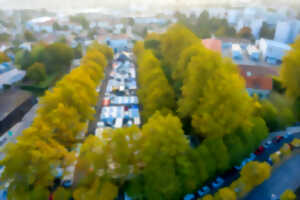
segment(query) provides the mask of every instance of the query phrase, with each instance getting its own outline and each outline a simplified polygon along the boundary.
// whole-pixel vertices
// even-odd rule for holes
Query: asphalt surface
[[[286,190],[289,189],[294,190],[298,187],[300,186],[300,152],[295,152],[290,158],[277,168],[273,170],[270,178],[250,192],[243,200],[270,200],[272,195],[273,194],[277,196],[279,198],[282,193]]]
[[[289,143],[295,138],[300,138],[300,131],[296,133],[295,133],[287,138],[282,139],[280,142],[275,144],[273,142],[269,147],[269,148],[264,150],[261,154],[256,156],[257,157],[253,160],[256,161],[263,162],[268,160],[269,156],[273,153],[279,150],[285,143]],[[217,189],[213,189],[211,186],[212,182],[207,182],[205,185],[210,187],[211,191],[209,194],[213,194],[215,193],[221,188],[229,186],[234,181],[240,177],[239,171],[233,168],[234,169],[229,170],[220,176],[224,179],[224,182],[221,187]],[[262,144],[269,140],[272,141],[273,138],[277,136],[281,136],[285,135],[288,131],[277,131],[279,132],[274,132],[270,133],[268,137],[260,144]],[[294,161],[293,164],[295,164],[293,173],[297,173],[300,174],[300,162],[298,162]],[[300,186],[300,179],[298,176],[294,176],[290,175],[292,176],[288,178],[291,179],[291,182],[298,182],[298,186]],[[269,198],[261,198],[258,196],[260,198],[250,198],[246,200],[270,200],[270,196]],[[276,182],[272,182],[271,186],[272,185],[278,184]],[[273,172],[272,175],[270,176],[273,176]]]
[[[109,78],[109,76],[112,70],[112,63],[111,63],[106,67],[104,76],[104,80],[103,80],[100,88],[98,101],[95,109],[96,111],[95,116],[94,114],[94,119],[89,122],[88,126],[88,130],[87,135],[90,134],[95,134],[95,131],[97,127],[97,123],[99,120],[102,108],[102,102],[105,95],[105,93],[107,86]]]
[[[13,126],[9,131],[11,131],[13,134],[11,136],[8,134],[8,130],[2,137],[1,135],[1,139],[6,138],[5,142],[1,145],[1,149],[3,147],[9,142],[15,143],[16,142],[16,138],[22,133],[24,129],[28,128],[31,124],[35,116],[36,111],[38,107],[37,103],[36,105],[31,108],[30,111],[28,111],[21,121]],[[0,160],[2,160],[4,156],[4,155],[1,151],[0,153]]]

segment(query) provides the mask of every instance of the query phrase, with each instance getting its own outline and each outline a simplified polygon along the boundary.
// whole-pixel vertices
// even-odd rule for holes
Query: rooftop
[[[3,92],[5,93],[0,93],[0,120],[3,120],[7,115],[24,102],[29,98],[31,97],[31,95],[30,93],[23,90],[15,89],[10,89],[10,90]]]
[[[206,39],[202,40],[203,45],[208,49],[221,53],[222,51],[222,41],[217,39],[213,39],[214,38],[210,39]]]
[[[240,51],[242,59],[233,59],[234,63],[235,63],[238,65],[257,66],[273,67],[277,67],[280,65],[273,65],[268,63],[263,59],[261,55],[259,57],[257,61],[251,59],[247,52],[247,47],[250,45],[248,44],[241,43],[240,45],[241,47],[241,51]],[[232,58],[233,54],[232,53],[232,43],[223,43],[222,46],[222,54],[225,58],[226,57]]]

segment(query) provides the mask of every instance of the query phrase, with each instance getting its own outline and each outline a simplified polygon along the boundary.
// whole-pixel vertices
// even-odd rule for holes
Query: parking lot
[[[104,89],[104,97],[100,98],[101,104],[101,110],[97,119],[95,135],[100,138],[102,137],[102,134],[105,129],[113,129],[117,128],[128,127],[134,125],[140,126],[141,122],[139,108],[139,102],[138,98],[136,94],[137,89],[136,74],[136,68],[132,60],[132,54],[127,52],[123,52],[116,55],[112,63],[112,69],[106,78],[107,78],[107,83]]]

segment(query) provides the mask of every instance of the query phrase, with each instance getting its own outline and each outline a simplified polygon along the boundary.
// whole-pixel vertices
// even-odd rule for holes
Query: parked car
[[[220,178],[222,177],[217,177],[215,181],[212,183],[212,187],[216,189],[220,187],[221,187],[224,182],[224,179]]]
[[[292,134],[289,132],[287,132],[283,137],[286,139],[290,137]]]
[[[259,155],[265,151],[263,150],[265,150],[263,146],[259,146],[255,152],[255,155]]]
[[[186,196],[185,194],[184,200],[194,200],[195,199],[195,195],[193,194],[187,194]]]
[[[207,186],[203,186],[199,191],[198,189],[198,194],[201,198],[202,197],[209,193],[210,192],[210,188]]]
[[[274,144],[279,143],[283,138],[284,140],[283,136],[278,136],[274,137],[272,141]]]
[[[271,146],[272,142],[269,140],[263,144],[263,146],[266,150],[267,149]]]
[[[248,157],[248,162],[253,161],[256,157],[257,156],[253,153],[251,153],[249,159]]]

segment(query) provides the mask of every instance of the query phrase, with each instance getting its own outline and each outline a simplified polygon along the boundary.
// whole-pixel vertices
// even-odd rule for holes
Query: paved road
[[[99,98],[95,109],[96,111],[95,115],[93,120],[89,122],[88,129],[88,133],[86,134],[95,134],[96,126],[97,128],[97,122],[99,121],[100,113],[101,115],[102,105],[102,101],[104,97],[108,82],[110,73],[111,73],[112,69],[112,63],[109,63],[105,70],[104,80],[102,82],[101,87],[99,93]]]
[[[16,138],[20,135],[21,135],[22,131],[30,126],[35,116],[36,111],[38,107],[38,104],[37,104],[31,108],[26,114],[21,121],[13,126],[10,130],[13,134],[14,135],[10,136],[7,131],[1,138],[7,138],[6,142],[5,143],[1,145],[1,148],[7,144],[9,142],[15,143],[16,142]],[[1,151],[0,156],[0,160],[3,159],[4,155]]]
[[[250,192],[244,199],[245,200],[270,200],[271,195],[274,194],[278,197],[287,189],[291,189],[294,190],[298,187],[300,186],[300,152],[295,152],[290,159],[285,162],[280,166],[273,171],[271,177],[262,184]]]

